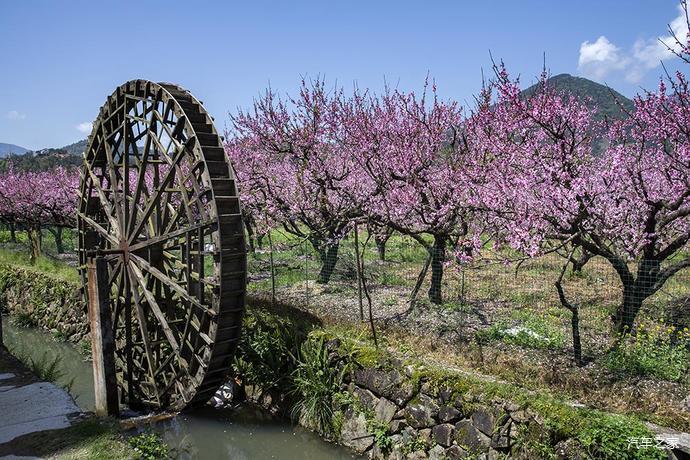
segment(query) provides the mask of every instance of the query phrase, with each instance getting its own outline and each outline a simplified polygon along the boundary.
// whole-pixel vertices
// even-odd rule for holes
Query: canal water
[[[154,427],[173,450],[176,457],[181,458],[254,460],[259,459],[351,459],[357,457],[345,449],[324,441],[314,434],[284,420],[277,419],[250,405],[241,405],[235,409],[217,409],[209,407],[183,414],[165,422],[160,422]],[[5,345],[15,354],[22,354],[37,360],[44,358],[51,359],[58,355],[62,357],[61,368],[65,375],[57,383],[69,386],[71,394],[79,406],[85,410],[93,410],[94,405],[92,368],[90,362],[84,360],[84,356],[75,346],[55,340],[48,332],[15,326],[5,320],[3,325]]]

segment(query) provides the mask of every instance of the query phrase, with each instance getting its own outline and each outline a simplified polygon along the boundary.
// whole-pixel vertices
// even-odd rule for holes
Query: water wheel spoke
[[[160,326],[173,349],[176,354],[179,354],[179,344],[167,322],[167,320],[152,292],[148,289],[146,277],[136,265],[130,264],[129,266],[131,274],[141,283],[139,287],[141,288],[148,305],[154,315],[158,320]]]
[[[134,240],[138,236],[157,205],[159,204],[161,196],[165,188],[173,178],[175,170],[174,168],[170,168],[166,173],[163,181],[155,191],[154,196],[150,198],[143,214],[135,227],[135,230],[130,233],[129,239],[130,245]],[[181,161],[185,154],[186,150],[181,148],[176,154],[173,164]]]
[[[199,223],[160,235],[154,236],[148,239],[131,245],[130,247],[130,251],[134,251],[142,249],[162,243],[172,239],[181,237],[189,232],[194,232],[200,228],[209,227],[215,225],[216,221],[208,221],[204,222],[199,222]]]
[[[151,142],[150,127],[147,128],[147,137],[142,158],[139,161],[136,184],[134,194],[132,197],[133,206],[129,218],[129,225],[126,231],[128,235],[132,232],[134,223],[136,220],[139,209],[138,203],[145,188],[146,169],[148,162],[149,154]]]
[[[184,288],[179,285],[177,280],[174,280],[156,268],[152,266],[142,258],[132,253],[130,261],[131,260],[142,269],[161,281],[167,284],[171,289],[182,297],[185,301],[189,302],[195,306],[200,310],[213,316],[215,316],[215,312],[213,310],[199,302],[199,300],[188,293]]]
[[[114,215],[114,210],[106,196],[105,193],[100,184],[100,181],[93,172],[91,167],[86,161],[84,165],[91,181],[91,186],[95,189],[98,196],[102,205],[105,209],[105,214],[111,226],[115,231],[118,238],[120,235],[118,223]]]
[[[149,334],[146,317],[137,288],[133,283],[130,286],[135,303],[138,322],[148,365],[145,367],[152,386],[156,389],[155,378],[155,363],[149,342]],[[160,399],[157,391],[155,391],[156,400],[160,405]],[[143,363],[140,363],[139,367],[144,368]],[[131,278],[132,271],[128,269]]]
[[[81,212],[78,212],[78,217],[99,233],[115,246],[119,244],[118,240],[115,236],[111,235],[108,231],[90,217]]]
[[[117,188],[119,183],[116,176],[116,168],[111,166],[108,170],[111,192],[114,198],[114,205],[120,224],[123,220],[123,215],[120,203],[120,199]],[[108,139],[104,136],[102,144],[105,152],[108,164],[115,166],[115,163],[110,145]],[[105,129],[101,121],[101,128],[105,133]],[[122,233],[124,229],[120,228],[120,232]]]

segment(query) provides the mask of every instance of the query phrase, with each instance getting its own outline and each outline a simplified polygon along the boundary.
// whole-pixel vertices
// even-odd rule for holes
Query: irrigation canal
[[[316,435],[284,420],[279,420],[250,405],[241,405],[233,409],[216,409],[209,406],[190,413],[185,413],[166,421],[157,423],[154,427],[180,458],[209,459],[229,458],[234,459],[347,459],[356,458],[352,453],[342,448],[324,441]],[[5,345],[15,353],[19,353],[39,359],[45,354],[62,357],[61,366],[66,376],[58,384],[66,385],[71,381],[71,394],[82,410],[91,411],[94,407],[92,364],[84,360],[84,356],[74,345],[56,341],[48,332],[15,326],[6,321],[3,326]]]

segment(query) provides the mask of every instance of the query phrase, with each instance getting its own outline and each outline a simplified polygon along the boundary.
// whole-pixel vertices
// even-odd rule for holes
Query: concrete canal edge
[[[0,419],[0,446],[28,434],[49,430],[66,428],[72,425],[72,421],[80,419],[81,411],[66,391],[52,383],[38,380],[24,365],[6,351],[0,348],[0,368],[2,372],[0,376],[0,405],[3,415]]]
[[[81,458],[104,451],[110,454],[105,458],[127,458],[135,454],[120,435],[115,424],[107,419],[97,419],[81,411],[67,391],[53,383],[40,380],[20,361],[9,353],[4,347],[0,347],[0,435],[0,458],[35,458],[47,456],[52,457]]]

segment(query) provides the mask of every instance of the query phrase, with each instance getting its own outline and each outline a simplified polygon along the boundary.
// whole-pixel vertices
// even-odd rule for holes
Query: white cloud
[[[597,80],[601,80],[611,73],[620,72],[626,80],[632,83],[638,83],[647,72],[660,66],[661,62],[674,57],[672,50],[678,52],[680,47],[671,33],[665,35],[649,38],[641,38],[635,41],[629,51],[624,51],[618,46],[608,40],[605,36],[601,36],[593,43],[586,41],[581,44],[578,65],[578,69],[583,75]],[[669,26],[674,36],[683,41],[687,37],[688,27],[684,10],[679,6],[678,16],[673,19]]]
[[[77,130],[85,134],[90,134],[92,129],[92,122],[85,122],[78,124],[76,127]]]
[[[15,110],[10,111],[6,113],[6,118],[13,120],[22,120],[26,118],[26,115]]]
[[[619,48],[608,40],[605,36],[600,36],[595,42],[591,43],[588,41],[583,42],[580,47],[580,53],[578,63],[578,67],[584,75],[597,79],[601,79],[613,71],[624,69],[628,64],[629,58],[625,57]]]

